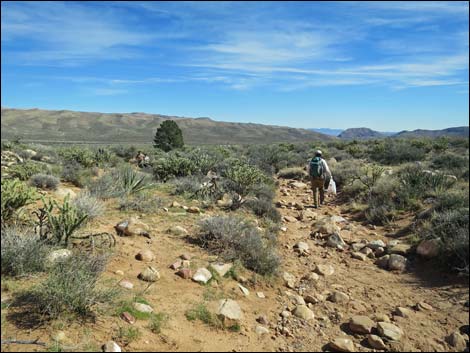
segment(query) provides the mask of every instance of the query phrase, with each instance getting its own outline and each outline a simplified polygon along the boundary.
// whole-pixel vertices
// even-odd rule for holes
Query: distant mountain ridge
[[[419,129],[411,131],[403,131],[398,133],[393,137],[429,137],[434,138],[443,136],[452,137],[469,137],[469,126],[463,126],[459,127],[453,127],[445,129],[439,130],[427,130]]]
[[[368,128],[362,127],[360,128],[350,128],[343,131],[338,137],[342,139],[365,139],[378,138],[382,138],[386,137],[386,135],[382,133]]]
[[[345,130],[343,129],[339,129],[321,128],[309,128],[308,130],[317,132],[328,135],[333,136],[337,136]]]
[[[1,107],[1,139],[11,139],[18,137],[26,141],[49,142],[106,143],[152,143],[156,130],[164,120],[176,120],[181,129],[186,143],[193,144],[257,144],[281,142],[295,142],[336,139],[333,137],[304,129],[248,123],[237,123],[216,121],[206,117],[194,118],[141,113],[108,113],[80,112],[65,110],[15,109]]]

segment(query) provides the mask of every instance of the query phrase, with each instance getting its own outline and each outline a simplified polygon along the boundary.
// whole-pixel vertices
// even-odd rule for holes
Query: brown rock
[[[336,338],[329,343],[330,347],[333,351],[344,352],[353,352],[355,351],[355,347],[353,343],[350,339],[346,338]]]
[[[372,329],[375,325],[375,322],[365,316],[355,316],[353,317],[352,317],[349,323],[349,328],[350,328],[352,332],[360,334],[366,334],[371,333]]]

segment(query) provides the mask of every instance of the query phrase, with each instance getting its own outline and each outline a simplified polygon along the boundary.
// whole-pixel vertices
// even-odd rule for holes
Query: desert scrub
[[[91,195],[90,191],[82,191],[72,200],[71,205],[73,207],[77,210],[78,215],[82,217],[87,215],[87,220],[90,220],[99,217],[103,215],[105,210],[105,206],[103,202],[95,197]]]
[[[230,183],[225,184],[231,186],[231,190],[236,192],[243,196],[247,196],[254,186],[262,183],[267,184],[273,183],[271,179],[259,169],[257,167],[246,164],[240,161],[239,161],[233,165],[226,171],[224,176]]]
[[[154,333],[156,334],[160,334],[162,329],[165,325],[169,318],[169,315],[165,313],[161,312],[160,313],[152,314],[148,328]]]
[[[183,177],[172,179],[170,183],[174,186],[173,195],[187,195],[191,197],[195,197],[193,196],[202,188],[203,178],[194,176],[195,177]]]
[[[274,222],[281,222],[281,216],[278,210],[273,205],[272,201],[264,199],[253,198],[247,200],[244,204],[245,207],[253,211],[254,214],[259,217],[263,217],[269,219]]]
[[[289,168],[285,168],[279,171],[278,176],[280,178],[286,179],[290,179],[303,180],[306,176],[307,178],[307,174],[302,167],[293,167]]]
[[[10,222],[19,211],[23,207],[36,201],[39,197],[35,189],[18,180],[8,180],[2,178],[1,183],[1,219],[2,227],[6,222]]]
[[[136,327],[119,327],[115,337],[113,338],[119,342],[125,345],[127,345],[138,339],[142,336],[142,332]]]
[[[74,253],[73,255],[56,263],[49,271],[47,279],[34,288],[29,294],[33,298],[39,312],[51,318],[57,318],[64,313],[74,313],[82,317],[86,317],[92,313],[96,305],[103,303],[108,303],[112,302],[117,293],[116,289],[111,288],[101,288],[98,283],[99,277],[104,270],[107,262],[107,257],[104,255],[97,256],[89,254],[84,254]]]
[[[44,164],[30,161],[26,161],[25,163],[20,164],[16,164],[8,168],[8,176],[12,178],[16,178],[22,181],[25,181],[31,178],[34,174],[47,173],[49,168]]]
[[[93,175],[92,170],[84,167],[77,162],[73,161],[69,161],[64,164],[62,171],[61,177],[63,181],[71,182],[74,185],[78,187],[83,187],[89,183]]]
[[[48,244],[37,235],[32,232],[25,229],[21,229],[16,227],[4,227],[1,232],[1,273],[6,275],[13,276],[21,276],[44,271],[44,262],[47,255],[51,248]]]
[[[196,304],[191,310],[186,311],[185,315],[188,321],[192,321],[199,320],[208,325],[215,328],[224,328],[222,323],[217,316],[211,313],[204,303]]]
[[[206,219],[201,222],[199,235],[196,240],[199,245],[220,256],[227,261],[232,261],[239,260],[245,267],[263,275],[272,275],[276,272],[280,264],[280,259],[276,250],[276,240],[275,235],[269,232],[263,233],[250,223],[238,218],[232,217],[215,216]]]
[[[43,174],[36,174],[32,176],[31,177],[29,181],[31,185],[41,189],[56,190],[60,183],[60,180],[56,177],[51,175]]]
[[[120,199],[119,204],[119,211],[135,211],[145,213],[155,213],[161,208],[163,204],[163,200],[149,192],[143,192],[133,196],[124,196]]]
[[[64,147],[58,150],[58,154],[62,160],[68,163],[75,162],[86,168],[89,168],[96,165],[95,154],[88,148],[77,146],[71,147]]]

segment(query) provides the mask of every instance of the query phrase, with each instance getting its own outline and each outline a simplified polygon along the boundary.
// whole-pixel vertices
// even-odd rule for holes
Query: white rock
[[[232,269],[233,265],[234,264],[228,263],[227,264],[221,263],[211,263],[210,266],[220,277],[223,277]]]
[[[145,313],[151,313],[153,312],[153,308],[150,306],[146,304],[140,303],[133,303],[133,305],[134,309],[140,312]]]
[[[206,284],[212,277],[212,275],[210,271],[208,269],[204,268],[199,268],[193,276],[192,279],[193,281],[202,283]]]
[[[104,352],[122,352],[121,348],[120,347],[116,342],[112,341],[108,341],[107,343],[102,346],[103,353]]]

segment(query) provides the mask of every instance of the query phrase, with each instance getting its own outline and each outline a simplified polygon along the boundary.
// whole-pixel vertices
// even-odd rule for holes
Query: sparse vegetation
[[[17,213],[25,206],[34,202],[39,198],[35,190],[24,183],[15,179],[11,180],[3,179],[2,177],[1,184],[1,220],[2,226],[6,223],[10,222]]]
[[[60,183],[60,180],[54,176],[50,175],[42,174],[34,174],[30,179],[30,184],[35,187],[43,189],[56,190]]]
[[[105,210],[105,207],[102,201],[96,198],[90,194],[90,192],[85,190],[79,193],[71,202],[71,206],[77,210],[77,214],[82,217],[86,216],[88,221],[89,220],[102,216]]]

